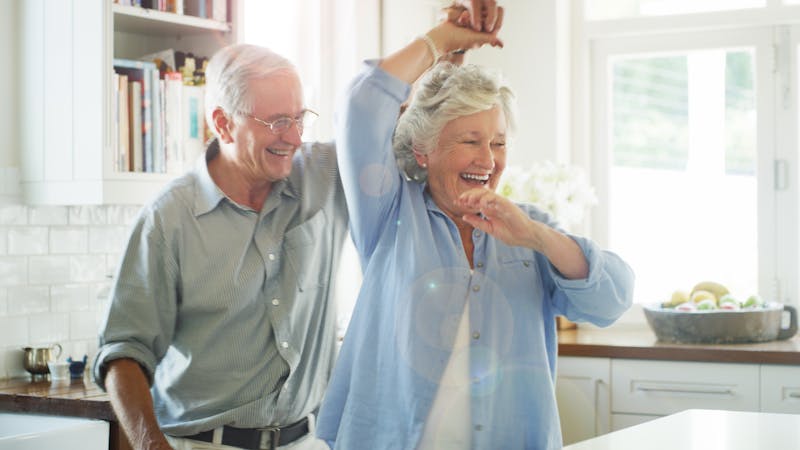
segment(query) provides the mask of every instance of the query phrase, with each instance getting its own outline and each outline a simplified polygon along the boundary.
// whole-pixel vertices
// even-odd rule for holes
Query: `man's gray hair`
[[[457,118],[488,110],[499,105],[504,113],[508,128],[507,133],[507,146],[516,127],[514,95],[498,73],[473,65],[458,66],[447,62],[436,65],[420,80],[409,106],[399,118],[393,139],[393,147],[398,166],[407,178],[421,183],[427,181],[427,170],[420,167],[415,158],[414,153],[428,154],[437,147],[440,134],[447,123]]]
[[[213,55],[209,62],[205,72],[206,83],[205,88],[205,116],[210,128],[214,130],[212,114],[217,107],[221,107],[228,114],[242,113],[251,113],[254,106],[252,97],[248,90],[250,81],[265,78],[280,73],[297,73],[296,69],[290,61],[282,56],[266,48],[248,44],[235,44],[223,48]]]

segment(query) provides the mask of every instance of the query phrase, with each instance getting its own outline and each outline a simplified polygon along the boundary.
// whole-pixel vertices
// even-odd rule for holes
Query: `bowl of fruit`
[[[657,304],[644,306],[645,317],[659,341],[679,343],[747,343],[789,339],[797,333],[797,312],[794,307],[772,302],[765,302],[756,294],[741,300],[733,296],[725,286],[719,283],[707,281],[699,283],[689,292],[679,290],[674,292],[670,300]],[[784,316],[788,316],[788,321],[784,322]]]

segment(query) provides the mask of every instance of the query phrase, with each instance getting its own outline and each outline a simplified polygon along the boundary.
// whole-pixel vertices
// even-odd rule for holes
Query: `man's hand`
[[[458,0],[457,6],[461,6],[469,12],[469,21],[472,28],[477,31],[492,32],[501,26],[501,21],[499,22],[500,13],[499,12],[500,8],[495,0]]]

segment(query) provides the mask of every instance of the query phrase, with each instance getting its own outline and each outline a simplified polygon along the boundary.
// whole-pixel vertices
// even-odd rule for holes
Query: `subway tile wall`
[[[107,293],[131,225],[139,210],[140,206],[68,206],[36,207],[9,205],[0,207],[0,378],[28,376],[22,365],[23,353],[22,348],[28,346],[49,346],[58,342],[63,348],[62,361],[69,356],[80,358],[85,355],[92,359],[97,349],[97,330],[107,302]]]

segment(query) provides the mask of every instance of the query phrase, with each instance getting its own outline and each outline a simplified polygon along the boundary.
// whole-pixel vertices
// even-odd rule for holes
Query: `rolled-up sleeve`
[[[93,375],[99,386],[105,390],[105,376],[108,363],[114,359],[129,358],[135,360],[142,366],[151,384],[156,366],[168,349],[174,332],[177,307],[177,267],[176,260],[167,246],[155,216],[145,210],[139,217],[133,228],[109,297],[108,310],[99,332],[99,349],[93,365]]]

